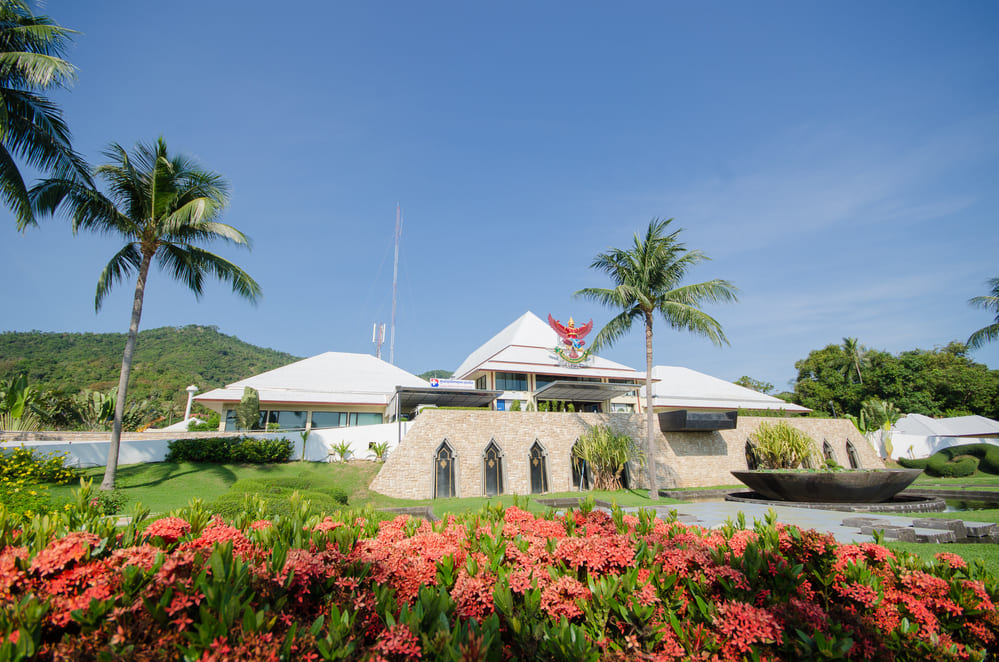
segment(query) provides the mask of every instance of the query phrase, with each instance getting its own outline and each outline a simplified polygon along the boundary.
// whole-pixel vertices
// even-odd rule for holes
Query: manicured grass
[[[478,511],[488,503],[501,503],[506,507],[514,504],[514,496],[410,500],[389,497],[370,491],[368,487],[382,465],[369,461],[352,461],[347,463],[331,463],[295,462],[266,465],[227,465],[200,463],[152,463],[120,466],[117,475],[117,484],[127,495],[129,505],[138,502],[150,509],[153,514],[164,513],[186,506],[195,496],[208,503],[226,493],[236,480],[299,477],[314,481],[313,489],[320,491],[338,486],[348,494],[350,507],[362,508],[369,505],[375,508],[433,506],[436,516]],[[544,499],[587,496],[610,502],[615,502],[624,507],[654,505],[645,492],[637,490],[622,490],[615,492],[570,492],[520,497],[522,505],[532,512],[544,512],[546,506],[536,503],[536,499]],[[71,499],[71,490],[78,485],[52,486],[51,493],[54,499]],[[83,476],[98,485],[103,477],[103,467],[86,469]],[[681,503],[676,500],[661,498],[655,505]]]
[[[129,503],[140,502],[154,513],[165,513],[185,506],[196,497],[208,502],[227,492],[236,480],[300,477],[315,481],[318,488],[340,487],[350,495],[350,505],[360,507],[370,503],[378,507],[410,504],[404,500],[390,499],[369,491],[368,486],[382,465],[367,461],[356,461],[344,464],[300,462],[264,465],[226,465],[202,463],[151,463],[121,466],[118,471],[117,484],[127,495]],[[70,498],[74,485],[51,487],[52,498]],[[103,466],[83,471],[85,478],[94,480],[95,487],[103,477]]]
[[[999,545],[993,544],[958,543],[935,544],[900,542],[887,542],[885,546],[897,552],[906,552],[914,554],[924,561],[932,562],[936,553],[947,552],[957,554],[970,564],[977,560],[981,560],[992,575],[999,578]]]
[[[983,490],[999,490],[999,476],[992,474],[976,471],[973,475],[960,478],[946,478],[929,476],[924,473],[913,482],[913,487],[925,488],[958,489],[966,487],[972,487]]]

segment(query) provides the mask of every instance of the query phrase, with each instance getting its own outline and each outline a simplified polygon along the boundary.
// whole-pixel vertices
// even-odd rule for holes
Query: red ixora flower
[[[938,562],[946,564],[955,569],[967,569],[967,562],[961,557],[956,554],[947,552],[942,552],[934,555],[934,557]]]
[[[569,619],[582,615],[583,611],[577,604],[577,600],[589,600],[591,595],[589,590],[573,577],[564,575],[556,580],[542,591],[541,600],[541,608],[554,619],[558,619],[563,616]]]
[[[185,519],[174,517],[167,517],[156,521],[149,525],[144,531],[144,535],[148,537],[160,537],[166,544],[172,544],[191,530],[190,524]]]
[[[418,638],[405,624],[398,624],[386,630],[379,636],[373,648],[379,653],[385,656],[401,657],[406,660],[413,660],[420,659],[422,654]]]
[[[748,652],[753,643],[780,643],[782,639],[781,629],[777,618],[767,610],[737,601],[726,601],[719,605],[715,625],[721,634],[727,638],[725,647],[743,653]]]
[[[87,532],[71,532],[62,538],[54,540],[47,545],[33,560],[31,564],[31,570],[42,576],[56,574],[73,563],[82,559],[89,554],[90,549],[100,542],[101,538],[95,534]]]

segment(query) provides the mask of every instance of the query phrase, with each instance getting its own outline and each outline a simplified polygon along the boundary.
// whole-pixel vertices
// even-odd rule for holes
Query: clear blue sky
[[[868,347],[894,352],[945,345],[991,322],[989,314],[966,305],[999,273],[999,4],[992,2],[502,2],[162,2],[49,0],[44,12],[79,33],[67,56],[80,70],[73,89],[55,94],[74,133],[76,147],[95,165],[110,141],[127,146],[164,136],[171,150],[188,154],[231,180],[233,201],[225,220],[253,237],[253,252],[218,248],[259,280],[265,295],[256,308],[214,285],[200,301],[155,269],[146,295],[142,326],[212,324],[249,342],[307,356],[330,350],[372,353],[371,323],[390,321],[394,206],[404,207],[395,362],[406,370],[453,369],[468,353],[525,311],[604,324],[612,312],[571,298],[576,289],[608,283],[588,266],[598,251],[623,246],[655,216],[675,217],[687,243],[714,258],[691,273],[692,279],[728,278],[741,289],[740,303],[711,308],[732,342],[724,348],[658,326],[655,363],[687,366],[731,381],[745,374],[786,388],[807,352],[852,336]],[[120,245],[109,237],[73,236],[62,218],[19,235],[8,212],[0,222],[0,330],[126,331],[134,283],[122,286],[95,315],[92,298],[99,271]],[[638,330],[603,355],[642,369],[645,339]],[[974,354],[975,359],[999,369],[999,343]]]

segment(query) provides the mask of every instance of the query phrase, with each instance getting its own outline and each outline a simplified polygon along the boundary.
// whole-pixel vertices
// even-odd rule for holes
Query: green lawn
[[[116,483],[127,494],[129,504],[138,502],[150,509],[153,514],[164,513],[186,506],[195,497],[209,502],[226,493],[236,480],[300,477],[314,482],[313,490],[321,491],[338,486],[349,495],[349,506],[361,508],[369,505],[375,508],[407,507],[432,505],[436,516],[480,510],[487,502],[513,505],[514,496],[506,496],[490,499],[485,497],[409,500],[388,497],[369,490],[368,486],[382,465],[369,461],[352,461],[348,463],[331,463],[293,462],[285,464],[257,465],[225,465],[201,463],[152,463],[120,466]],[[623,506],[651,506],[652,502],[643,491],[622,490],[615,492],[592,491],[584,494]],[[535,502],[536,498],[544,499],[581,496],[576,491],[520,498],[530,511],[543,512],[546,507]],[[50,487],[54,499],[69,499],[76,485]],[[99,484],[103,475],[103,467],[95,467],[82,472],[85,478]],[[681,502],[664,498],[657,501],[660,505]]]
[[[992,544],[959,543],[935,544],[900,542],[886,542],[887,547],[897,552],[907,552],[916,555],[924,561],[933,561],[935,553],[948,552],[956,554],[961,557],[970,564],[977,560],[981,560],[992,576],[999,577],[999,545]]]

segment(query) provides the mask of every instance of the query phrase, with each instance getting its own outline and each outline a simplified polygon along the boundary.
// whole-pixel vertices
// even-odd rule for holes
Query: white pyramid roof
[[[467,379],[479,370],[507,372],[530,373],[579,377],[605,377],[619,379],[637,379],[640,375],[632,368],[594,355],[587,364],[577,367],[569,367],[562,364],[553,349],[561,344],[561,340],[551,327],[532,312],[528,311],[475,350],[463,361],[454,374],[456,379]]]
[[[908,414],[899,419],[893,427],[894,431],[904,434],[951,437],[970,437],[995,435],[999,434],[999,422],[979,415],[974,415],[936,419],[920,414]]]
[[[657,380],[653,385],[653,406],[700,409],[717,409],[780,410],[797,413],[805,413],[812,410],[782,400],[688,368],[676,366],[654,366],[652,372],[653,378]]]
[[[367,404],[386,405],[396,386],[429,387],[429,383],[395,366],[368,354],[327,352],[228,385],[224,388],[211,391],[196,397],[196,401],[239,401],[246,386],[258,390],[260,402],[318,404]]]

